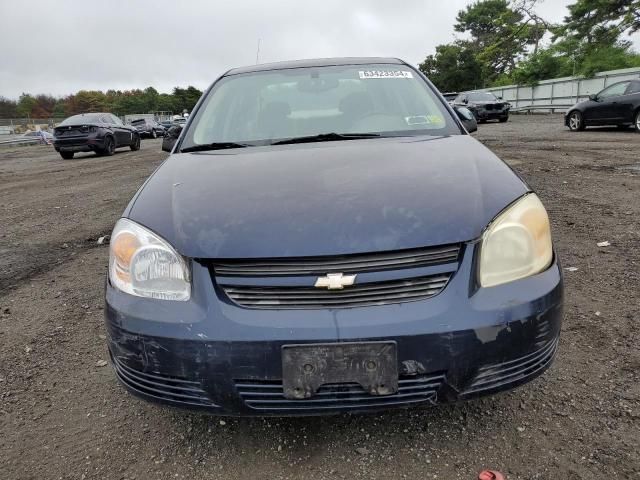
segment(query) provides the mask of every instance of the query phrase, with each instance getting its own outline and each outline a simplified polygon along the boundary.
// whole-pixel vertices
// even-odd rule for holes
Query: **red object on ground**
[[[485,470],[481,472],[480,472],[478,476],[478,480],[505,480],[505,478],[500,472],[489,470]]]

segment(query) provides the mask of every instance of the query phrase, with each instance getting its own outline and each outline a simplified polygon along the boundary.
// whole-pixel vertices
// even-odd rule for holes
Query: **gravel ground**
[[[543,377],[510,393],[456,405],[372,415],[293,419],[224,419],[161,408],[133,398],[118,385],[110,368],[102,364],[107,359],[103,321],[103,287],[108,248],[96,244],[97,237],[107,234],[137,188],[164,158],[159,141],[146,140],[138,153],[123,150],[108,158],[86,154],[65,162],[48,146],[0,149],[0,473],[2,479],[52,479],[56,478],[161,479],[407,478],[476,479],[478,471],[488,466],[503,471],[509,479],[640,479],[640,171],[621,167],[639,162],[640,134],[603,128],[574,134],[563,129],[560,116],[515,116],[509,123],[481,125],[477,137],[504,159],[536,189],[549,210],[566,280],[565,319],[557,362]],[[601,241],[611,242],[609,247],[597,247]]]

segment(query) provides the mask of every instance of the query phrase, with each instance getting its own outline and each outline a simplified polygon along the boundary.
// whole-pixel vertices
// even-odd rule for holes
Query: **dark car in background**
[[[459,94],[458,92],[446,92],[442,94],[445,99],[450,105],[454,105],[455,101],[455,100]]]
[[[633,125],[636,131],[640,132],[640,79],[618,82],[613,84],[596,94],[590,95],[589,99],[578,103],[569,109],[565,116],[565,125],[572,131],[582,131],[588,126],[602,126],[609,125],[627,128]]]
[[[76,152],[94,152],[99,155],[113,155],[117,148],[128,147],[132,150],[138,150],[140,146],[140,135],[134,127],[124,125],[120,119],[111,113],[87,113],[72,116],[60,123],[54,130],[53,146],[58,151],[63,159],[71,159]]]
[[[131,121],[131,125],[136,128],[141,137],[156,138],[159,136],[164,136],[166,129],[163,125],[159,123],[152,119],[143,118]]]
[[[479,123],[483,123],[489,120],[498,120],[501,122],[507,122],[509,117],[510,104],[497,97],[492,92],[472,91],[460,93],[453,102],[454,105],[466,106],[474,115]]]
[[[561,327],[563,296],[562,272],[552,245],[549,217],[537,196],[505,163],[467,133],[459,117],[421,72],[401,60],[382,58],[336,58],[257,65],[229,70],[204,93],[166,160],[142,186],[117,223],[111,237],[105,313],[110,358],[117,378],[130,392],[151,401],[223,415],[304,415],[367,411],[451,402],[503,391],[527,382],[544,372],[554,360]]]

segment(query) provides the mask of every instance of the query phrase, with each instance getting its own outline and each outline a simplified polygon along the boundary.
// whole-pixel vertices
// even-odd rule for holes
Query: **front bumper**
[[[509,114],[509,109],[498,110],[474,109],[473,112],[477,120],[495,120],[505,118],[507,118]]]
[[[427,300],[382,306],[319,310],[261,310],[242,308],[222,298],[220,290],[214,287],[208,270],[194,261],[192,299],[188,302],[164,302],[133,297],[118,291],[107,284],[105,309],[109,349],[117,377],[130,392],[151,401],[223,415],[307,415],[346,412],[359,412],[457,401],[506,390],[529,381],[544,372],[552,363],[557,347],[562,315],[562,278],[558,263],[538,275],[492,288],[471,288],[475,244],[466,247],[457,273],[441,293]],[[285,344],[350,342],[392,340],[397,344],[400,385],[398,393],[387,396],[371,396],[356,385],[324,386],[311,399],[289,400],[283,396],[281,350]]]

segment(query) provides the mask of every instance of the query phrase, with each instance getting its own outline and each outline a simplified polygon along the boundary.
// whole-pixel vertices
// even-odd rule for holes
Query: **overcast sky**
[[[0,0],[0,95],[16,99],[22,92],[64,95],[83,89],[127,89],[153,86],[162,92],[169,92],[175,86],[194,85],[202,90],[228,68],[256,63],[257,39],[261,39],[259,62],[334,56],[395,56],[417,65],[440,44],[455,40],[453,26],[456,14],[471,0],[325,0],[314,2],[299,0],[188,0],[110,0],[106,1],[34,0],[23,2]],[[571,0],[544,0],[537,12],[552,22],[561,21]]]

